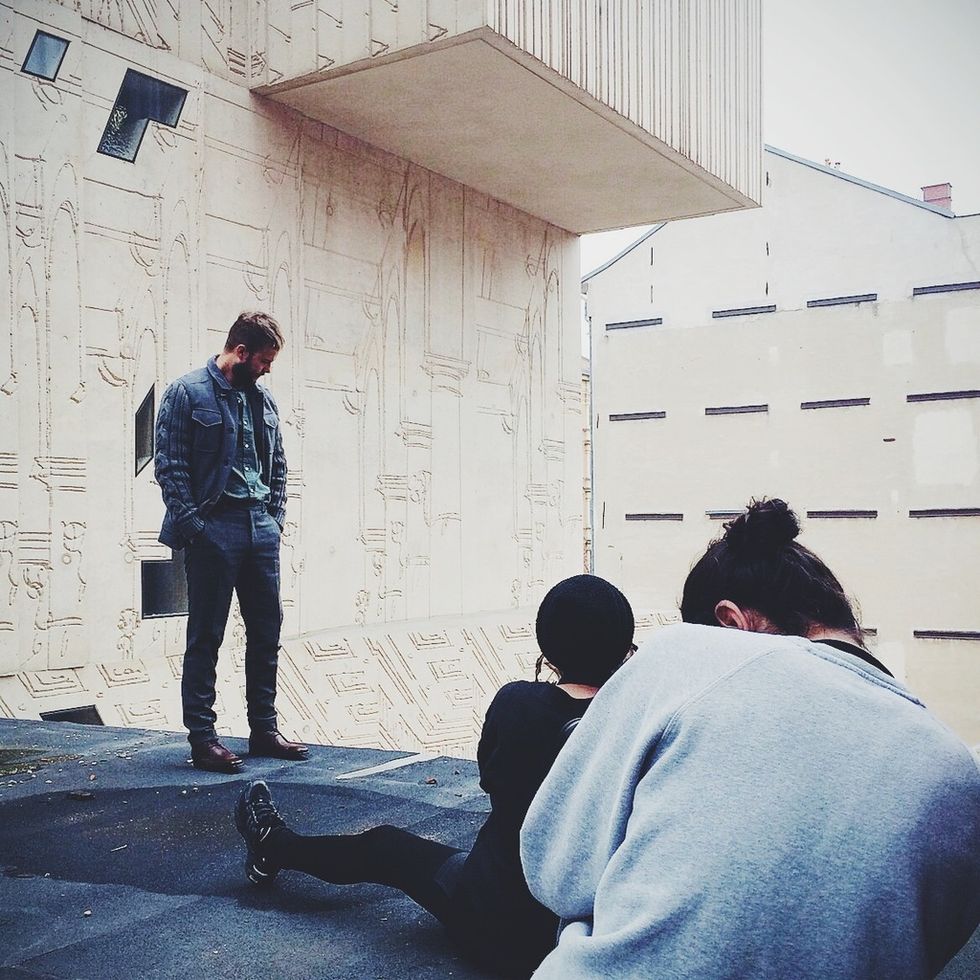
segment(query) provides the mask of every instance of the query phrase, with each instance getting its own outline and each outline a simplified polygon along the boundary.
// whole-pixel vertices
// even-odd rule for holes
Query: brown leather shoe
[[[300,761],[308,759],[308,747],[301,743],[289,741],[277,730],[262,732],[252,732],[249,741],[249,751],[250,755],[274,758],[290,761]]]
[[[215,772],[233,774],[240,772],[244,766],[244,761],[238,756],[216,741],[192,747],[192,761],[195,768]]]

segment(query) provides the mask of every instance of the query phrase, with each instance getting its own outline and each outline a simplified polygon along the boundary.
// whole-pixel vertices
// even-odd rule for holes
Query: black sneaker
[[[273,801],[267,784],[261,780],[247,783],[241,794],[235,808],[235,823],[246,844],[245,874],[253,884],[264,886],[271,885],[280,868],[260,853],[263,843],[274,829],[285,825]]]

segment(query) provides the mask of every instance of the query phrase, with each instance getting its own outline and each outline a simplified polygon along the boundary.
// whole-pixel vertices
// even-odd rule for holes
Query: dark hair
[[[713,541],[688,575],[683,592],[681,615],[685,622],[716,626],[715,606],[725,598],[745,609],[752,609],[764,616],[783,634],[805,636],[816,626],[848,632],[856,643],[862,643],[862,632],[851,604],[838,580],[820,558],[795,540],[800,531],[798,519],[786,503],[779,499],[750,500],[746,513],[725,524],[723,536]]]
[[[225,345],[225,351],[230,352],[242,344],[251,354],[271,348],[279,352],[285,344],[284,338],[278,323],[271,315],[261,312],[242,311],[230,329]]]
[[[549,591],[541,602],[536,619],[536,636],[542,655],[537,664],[536,680],[544,659],[557,671],[562,682],[601,686],[623,662],[630,652],[634,630],[634,617],[629,602],[620,590],[604,579],[593,575],[577,575],[560,582]]]

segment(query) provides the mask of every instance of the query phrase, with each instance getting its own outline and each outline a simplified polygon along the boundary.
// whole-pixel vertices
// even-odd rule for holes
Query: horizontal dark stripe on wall
[[[972,640],[980,640],[980,631],[958,630],[914,630],[912,635],[916,638],[929,639]]]
[[[918,287],[913,287],[912,296],[980,289],[980,281],[974,281],[972,282],[952,283]]]
[[[627,513],[624,520],[631,521],[683,521],[683,513]]]
[[[800,407],[803,410],[807,410],[866,406],[870,405],[870,397],[854,397],[856,398],[833,399],[801,402]]]
[[[623,413],[609,414],[609,422],[618,421],[624,421],[654,419],[661,419],[666,418],[666,411],[651,411],[647,412]]]
[[[961,390],[954,391],[911,394],[907,395],[907,403],[938,401],[969,399],[980,398],[980,390]]]
[[[871,636],[877,636],[879,630],[875,627],[861,626],[861,632],[866,635]]]
[[[909,518],[915,518],[965,517],[973,517],[980,516],[980,508],[935,508],[927,509],[909,510]]]
[[[661,317],[645,319],[607,323],[605,329],[608,331],[629,329],[661,325],[663,321]]]
[[[744,509],[736,510],[715,510],[705,511],[705,515],[712,520],[728,520],[736,518],[745,513]]]
[[[808,510],[806,513],[807,518],[818,519],[876,519],[878,516],[878,510],[842,510]]]
[[[807,308],[813,308],[857,304],[877,301],[877,293],[870,293],[854,295],[833,297],[813,300],[808,300],[806,304]]]
[[[712,311],[712,318],[722,318],[771,313],[776,311],[776,305],[770,305],[744,308],[730,309]]]
[[[743,414],[768,413],[769,409],[768,404],[759,404],[755,405],[731,406],[706,407],[704,411],[706,416],[722,415]]]

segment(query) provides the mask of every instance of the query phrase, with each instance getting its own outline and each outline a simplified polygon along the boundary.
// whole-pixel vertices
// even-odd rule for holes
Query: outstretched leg
[[[281,868],[302,871],[334,884],[375,883],[398,888],[446,925],[451,924],[450,873],[462,863],[458,858],[447,866],[449,860],[466,852],[385,824],[355,835],[302,836],[288,829],[278,812],[265,782],[257,781],[246,786],[236,808],[236,824],[247,844],[246,874],[256,884],[269,883]]]
[[[270,833],[262,853],[275,865],[313,875],[327,882],[338,884],[369,882],[398,888],[441,921],[448,925],[449,898],[440,872],[448,860],[462,851],[389,825],[382,825],[354,835],[302,836],[283,826]]]

